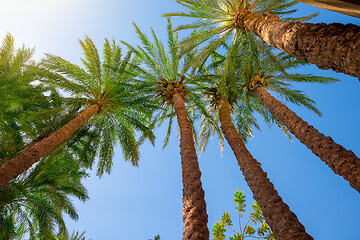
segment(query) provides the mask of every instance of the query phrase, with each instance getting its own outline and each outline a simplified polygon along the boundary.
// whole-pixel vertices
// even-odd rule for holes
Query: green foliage
[[[233,74],[233,80],[240,91],[239,95],[245,103],[259,106],[257,110],[265,119],[268,123],[276,123],[280,128],[284,128],[280,122],[265,109],[260,100],[251,89],[253,83],[256,82],[261,83],[263,87],[274,92],[287,101],[305,107],[319,115],[321,115],[318,109],[313,105],[316,103],[300,91],[293,88],[292,83],[297,82],[317,83],[326,84],[332,83],[337,81],[336,79],[323,77],[313,76],[309,74],[298,74],[293,72],[293,70],[305,64],[304,62],[296,59],[285,53],[271,54],[271,55],[261,52],[252,50],[245,47],[246,48],[240,48],[236,55],[231,56],[234,60],[229,63],[230,69],[235,69]],[[267,50],[268,52],[272,51],[270,47],[263,44],[262,48]],[[228,70],[226,70],[225,75]]]
[[[95,158],[94,141],[91,141],[92,133],[88,128],[84,127],[79,130],[72,138],[53,153],[44,158],[35,166],[24,173],[4,187],[0,189],[0,239],[23,239],[24,234],[29,235],[30,239],[51,239],[50,236],[57,235],[65,236],[66,230],[63,215],[66,214],[72,219],[77,220],[78,216],[72,203],[70,197],[74,197],[84,201],[88,198],[86,188],[81,184],[81,179],[88,176],[85,172],[84,167],[90,167]]]
[[[186,8],[185,12],[168,13],[163,16],[172,16],[189,17],[196,21],[176,27],[175,31],[185,29],[194,29],[193,33],[178,44],[184,53],[202,45],[192,62],[193,66],[200,67],[200,72],[205,73],[200,84],[205,92],[211,92],[228,100],[232,107],[235,125],[245,141],[252,136],[252,128],[260,128],[252,114],[257,111],[269,125],[276,124],[290,137],[289,133],[282,123],[268,111],[249,89],[249,83],[262,71],[267,74],[263,76],[266,81],[265,87],[275,91],[286,100],[298,105],[302,105],[320,115],[319,111],[314,107],[314,102],[300,91],[292,88],[288,82],[304,82],[327,83],[334,82],[334,79],[301,74],[289,74],[288,70],[306,64],[282,53],[276,55],[272,48],[262,42],[252,33],[240,30],[235,23],[235,16],[243,11],[249,11],[258,14],[270,14],[279,15],[282,21],[304,21],[316,15],[312,15],[302,18],[285,18],[297,10],[287,10],[295,5],[296,1],[278,0],[265,1],[261,0],[244,1],[232,0],[209,1],[205,0],[175,0]],[[202,128],[200,136],[201,140],[201,152],[205,149],[209,138],[215,133],[214,124],[218,119],[216,110],[209,110],[212,120],[204,118],[201,124]],[[207,68],[203,67],[210,56],[212,62]],[[220,144],[222,144],[222,136],[220,132]]]
[[[34,119],[38,113],[47,109],[52,105],[51,101],[56,97],[54,93],[49,96],[43,94],[50,89],[35,83],[36,77],[30,70],[30,66],[34,64],[31,58],[34,53],[34,49],[23,47],[16,50],[14,47],[14,37],[7,33],[0,48],[0,164],[5,161],[13,157],[24,145],[29,143],[32,137],[39,137],[34,133],[38,127],[41,131],[41,121]]]
[[[84,201],[88,199],[87,191],[81,182],[81,179],[88,176],[77,160],[73,156],[77,152],[69,146],[68,149],[61,149],[49,155],[31,169],[24,173],[4,187],[0,189],[0,218],[4,219],[0,223],[0,239],[4,240],[23,237],[26,232],[31,239],[51,239],[54,234],[58,234],[62,235],[66,234],[66,228],[63,216],[65,213],[72,219],[77,220],[78,216],[70,198],[70,196],[78,199]]]
[[[58,235],[53,238],[52,240],[86,240],[85,236],[85,232],[82,232],[81,234],[78,232],[73,231],[71,235],[70,235],[67,233],[62,235]]]
[[[181,55],[178,43],[178,34],[173,32],[171,20],[168,18],[167,33],[168,31],[167,49],[164,45],[158,38],[151,28],[152,41],[134,24],[135,29],[142,44],[135,47],[127,43],[123,42],[141,61],[142,64],[138,67],[140,73],[139,78],[141,82],[139,89],[153,100],[159,107],[158,111],[154,112],[153,121],[157,126],[161,125],[165,120],[169,120],[168,128],[163,147],[165,147],[168,143],[175,114],[172,104],[172,96],[174,91],[178,91],[184,98],[186,102],[189,119],[191,123],[196,120],[195,112],[207,115],[207,112],[201,102],[201,98],[193,93],[193,81],[189,75],[190,64],[194,54],[192,51],[185,55]],[[197,137],[194,130],[194,139]]]
[[[62,97],[58,93],[53,87],[44,85],[37,81],[38,77],[34,73],[34,69],[35,63],[30,59],[34,52],[33,49],[23,47],[16,50],[14,48],[14,39],[9,33],[5,38],[0,49],[3,57],[0,60],[0,157],[0,164],[5,161],[13,157],[24,148],[37,142],[46,137],[66,124],[79,113],[80,107],[79,103],[71,99]]]
[[[314,76],[307,74],[296,74],[293,70],[305,64],[305,63],[283,53],[275,54],[266,54],[271,52],[271,47],[254,40],[249,39],[247,45],[243,45],[236,41],[232,45],[222,44],[227,51],[224,55],[219,52],[213,52],[211,56],[211,62],[206,66],[202,66],[197,73],[198,77],[201,81],[193,81],[201,95],[205,93],[208,97],[203,99],[212,118],[203,118],[200,124],[201,128],[200,136],[201,146],[201,151],[204,150],[210,137],[214,135],[215,131],[215,127],[219,125],[219,116],[216,110],[217,100],[224,98],[229,102],[232,108],[232,116],[234,124],[237,128],[245,143],[252,137],[253,128],[260,129],[255,116],[256,112],[262,117],[269,126],[276,124],[290,139],[290,134],[286,127],[274,116],[270,112],[251,89],[251,86],[254,81],[262,82],[263,87],[274,92],[280,97],[294,104],[305,107],[319,115],[319,111],[315,106],[315,102],[300,91],[293,88],[293,84],[297,82],[303,82],[320,84],[328,84],[337,81],[336,79]],[[218,133],[221,145],[223,141],[223,137],[222,133]],[[265,53],[261,52],[260,49],[266,49]]]
[[[236,205],[235,209],[237,210],[239,217],[239,231],[232,229],[233,224],[229,213],[224,212],[220,221],[214,224],[212,230],[213,240],[223,240],[226,238],[226,234],[227,228],[231,230],[233,235],[229,237],[229,240],[243,240],[247,238],[251,239],[251,238],[271,240],[275,240],[274,236],[270,228],[263,217],[262,212],[260,208],[256,202],[252,205],[253,211],[250,215],[250,217],[247,222],[242,229],[241,221],[242,215],[245,211],[246,205],[245,195],[244,197],[243,191],[236,190],[234,194],[234,201]]]
[[[125,160],[131,161],[134,166],[138,166],[139,154],[138,148],[142,140],[148,139],[153,143],[154,137],[149,120],[150,115],[155,107],[151,100],[146,96],[139,92],[139,87],[135,78],[139,73],[137,66],[140,60],[135,57],[131,57],[131,51],[123,57],[121,49],[114,41],[105,40],[102,61],[95,45],[91,39],[86,37],[84,41],[80,40],[80,44],[83,50],[85,56],[82,60],[84,68],[71,63],[60,57],[48,54],[46,59],[43,60],[39,66],[33,69],[46,86],[51,86],[69,94],[72,100],[77,103],[79,107],[80,112],[92,104],[99,104],[101,108],[100,112],[95,116],[91,120],[87,125],[92,134],[91,140],[93,141],[94,150],[99,158],[98,165],[97,174],[101,176],[105,172],[110,173],[112,165],[112,160],[114,153],[114,146],[118,141],[122,149]],[[136,132],[142,134],[137,141],[136,137]]]
[[[234,195],[234,199],[233,199],[236,204],[235,210],[236,209],[239,213],[240,217],[242,217],[241,213],[244,212],[245,212],[245,208],[246,206],[245,202],[246,202],[244,194],[243,196],[243,191],[237,191],[239,190],[235,191]]]
[[[223,223],[219,222],[218,222],[216,223],[215,223],[212,229],[213,234],[214,236],[214,240],[221,240],[225,239],[226,235],[225,237],[226,228],[225,230],[225,225]]]
[[[304,21],[318,15],[314,14],[301,18],[284,17],[297,11],[294,9],[288,10],[295,5],[297,1],[279,0],[271,0],[269,1],[259,0],[188,0],[174,0],[178,3],[184,6],[187,11],[181,12],[174,12],[163,14],[168,17],[171,16],[188,17],[195,21],[178,26],[175,30],[194,29],[193,34],[183,40],[180,44],[184,53],[195,47],[202,45],[197,58],[196,65],[204,63],[211,53],[220,47],[225,41],[233,42],[236,38],[246,42],[248,38],[256,38],[252,33],[247,33],[239,29],[235,23],[236,15],[242,11],[249,11],[258,14],[268,14],[279,15],[282,21]]]
[[[226,212],[224,212],[222,218],[221,217],[221,222],[226,226],[230,226],[232,225],[231,216]]]
[[[153,240],[160,240],[160,235],[156,235],[158,236],[155,236]],[[150,238],[149,240],[151,240]]]

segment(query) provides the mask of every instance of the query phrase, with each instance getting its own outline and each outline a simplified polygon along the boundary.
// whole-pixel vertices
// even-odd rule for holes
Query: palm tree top
[[[289,9],[296,4],[296,1],[280,0],[272,0],[268,1],[260,0],[184,0],[174,0],[185,7],[189,11],[177,12],[172,12],[162,15],[168,17],[172,16],[187,17],[195,20],[189,23],[183,24],[177,27],[174,31],[189,29],[193,29],[194,32],[179,43],[182,48],[182,52],[186,52],[206,42],[206,43],[199,51],[194,64],[198,66],[204,63],[211,53],[220,47],[225,41],[233,42],[235,37],[242,39],[242,42],[252,41],[255,37],[253,34],[242,30],[243,28],[239,25],[237,20],[245,13],[249,12],[266,15],[270,17],[273,16],[280,17],[282,21],[305,21],[317,15],[317,13],[307,16],[299,18],[288,17],[286,16],[297,11],[294,9]],[[261,45],[256,46],[261,48]]]
[[[82,60],[83,68],[55,55],[47,54],[46,58],[41,62],[40,66],[36,71],[42,79],[45,84],[49,84],[70,95],[73,101],[77,102],[84,108],[94,104],[99,105],[99,113],[94,116],[88,124],[93,130],[99,144],[97,151],[99,158],[97,175],[101,175],[105,172],[109,173],[111,169],[114,152],[114,146],[117,140],[122,148],[125,160],[130,160],[133,165],[138,166],[139,154],[138,148],[141,141],[136,140],[135,136],[136,130],[143,136],[140,138],[146,138],[153,142],[154,138],[149,122],[149,118],[154,108],[154,105],[149,97],[141,93],[138,89],[136,77],[139,73],[137,66],[140,60],[136,57],[132,57],[129,51],[124,57],[120,46],[116,44],[115,39],[111,42],[105,38],[102,60],[94,43],[87,35],[84,40],[79,40],[85,56]]]
[[[291,140],[289,132],[283,124],[274,116],[270,112],[261,102],[258,98],[251,90],[253,84],[260,84],[266,88],[271,90],[284,99],[297,105],[301,105],[320,115],[320,111],[314,106],[315,102],[299,90],[295,89],[292,85],[293,83],[302,82],[328,84],[337,81],[336,79],[296,73],[293,70],[305,63],[296,59],[287,54],[281,53],[270,56],[261,52],[253,51],[246,46],[239,44],[234,44],[230,45],[223,44],[227,51],[224,55],[214,51],[211,55],[211,62],[207,67],[203,66],[198,72],[200,81],[195,81],[194,83],[202,94],[204,93],[209,97],[203,98],[207,105],[207,110],[212,117],[211,119],[203,118],[201,123],[200,140],[201,152],[205,149],[209,139],[216,132],[214,127],[218,125],[219,119],[218,113],[215,108],[220,98],[224,98],[228,101],[232,108],[232,113],[233,121],[240,134],[245,142],[253,136],[253,129],[261,130],[255,115],[256,111],[262,117],[269,126],[276,123]],[[218,136],[220,140],[220,146],[222,150],[223,138],[222,134],[218,132]],[[269,48],[267,45],[262,47]]]
[[[169,119],[168,129],[164,147],[167,145],[172,127],[173,118],[175,117],[175,113],[171,103],[174,90],[178,91],[186,100],[188,116],[191,122],[195,121],[195,112],[200,111],[205,114],[205,108],[201,105],[200,97],[195,94],[191,94],[194,87],[192,78],[189,74],[192,60],[195,52],[191,51],[184,55],[180,52],[178,33],[174,32],[170,18],[167,18],[167,34],[168,32],[167,47],[160,41],[153,29],[151,29],[152,41],[134,24],[135,29],[142,44],[135,47],[125,42],[122,43],[127,46],[129,50],[133,52],[141,59],[143,64],[139,68],[140,73],[139,77],[142,81],[141,90],[157,102],[158,106],[162,106],[156,113],[153,119],[159,125],[163,123],[165,119]]]
[[[133,52],[137,54],[146,66],[148,69],[142,68],[142,77],[147,77],[148,80],[156,81],[162,78],[167,80],[171,80],[179,77],[186,74],[190,68],[188,58],[192,56],[190,54],[184,57],[180,53],[180,49],[178,45],[179,41],[178,34],[173,31],[172,22],[168,17],[167,31],[168,35],[167,44],[167,50],[164,44],[157,36],[153,29],[151,27],[151,35],[153,39],[153,42],[143,33],[135,23],[133,24],[140,40],[142,44],[135,47],[125,42],[121,42],[125,45]]]

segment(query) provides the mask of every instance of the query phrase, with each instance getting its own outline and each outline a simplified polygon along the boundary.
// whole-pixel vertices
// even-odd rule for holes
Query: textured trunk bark
[[[316,155],[323,161],[337,174],[341,176],[350,183],[350,185],[360,193],[360,159],[350,150],[346,150],[345,148],[333,141],[331,137],[327,137],[305,121],[303,120],[283,104],[270,95],[262,85],[255,82],[252,86],[253,90],[272,114],[276,116],[288,129],[292,133]]]
[[[86,109],[67,124],[58,130],[53,133],[48,137],[43,139],[39,142],[32,146],[26,148],[21,152],[11,159],[7,161],[0,166],[0,187],[5,186],[8,182],[27,170],[35,163],[39,161],[43,157],[52,152],[59,146],[84,124],[86,123],[86,121],[99,112],[100,108],[100,104],[93,104]]]
[[[290,209],[288,205],[284,202],[275,189],[274,186],[267,177],[267,173],[262,170],[260,163],[256,161],[247,149],[243,142],[241,137],[234,125],[231,118],[231,107],[227,100],[221,98],[218,102],[218,108],[220,117],[221,127],[226,139],[234,153],[247,183],[253,193],[254,198],[262,209],[264,217],[271,228],[277,240],[305,240],[314,239],[306,233],[305,228],[299,221],[294,213]]]
[[[175,111],[180,129],[180,149],[182,169],[183,191],[183,220],[184,224],[183,231],[183,240],[209,240],[209,231],[207,226],[208,220],[208,216],[206,210],[205,194],[201,182],[201,173],[194,144],[192,128],[188,119],[186,111],[184,99],[179,92],[175,92],[172,98]]]
[[[341,24],[337,23],[331,24],[320,23],[316,24],[295,22],[293,23],[280,22],[277,16],[271,15],[260,15],[244,11],[236,15],[234,20],[237,27],[244,30],[252,32],[262,39],[268,44],[281,50],[299,59],[304,60],[317,66],[321,69],[333,69],[334,71],[344,73],[356,77],[360,80],[360,27],[352,24]]]

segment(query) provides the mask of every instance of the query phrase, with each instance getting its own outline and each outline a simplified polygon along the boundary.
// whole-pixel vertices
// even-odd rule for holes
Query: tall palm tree
[[[306,233],[305,228],[299,221],[295,214],[290,209],[288,205],[284,202],[275,189],[274,186],[267,177],[267,174],[263,171],[259,162],[257,162],[248,150],[243,142],[241,137],[233,123],[231,117],[231,106],[227,100],[221,97],[217,102],[220,119],[221,127],[225,137],[235,155],[241,170],[249,187],[252,190],[254,198],[262,209],[266,220],[274,233],[276,239],[313,239],[310,235]]]
[[[269,110],[276,117],[288,128],[290,132],[304,144],[317,156],[329,166],[333,171],[335,173],[341,176],[350,183],[353,188],[360,193],[360,159],[350,150],[345,149],[344,147],[337,143],[330,137],[326,136],[318,131],[317,129],[310,125],[295,113],[271,95],[266,89],[267,82],[271,82],[271,79],[266,79],[266,73],[263,73],[257,76],[255,74],[250,83],[249,88],[262,102]]]
[[[187,44],[192,43],[198,44],[212,38],[209,44],[210,48],[216,46],[220,40],[230,36],[234,32],[241,35],[243,31],[251,32],[263,40],[268,44],[297,58],[315,64],[321,69],[332,69],[337,72],[341,72],[356,77],[360,78],[360,53],[359,49],[360,27],[352,24],[341,24],[337,23],[331,24],[320,23],[316,24],[306,23],[301,23],[298,19],[280,18],[286,14],[294,12],[296,10],[286,10],[297,3],[295,1],[279,0],[272,0],[268,1],[262,0],[174,0],[184,6],[190,11],[184,12],[167,13],[163,16],[174,16],[189,17],[199,19],[194,22],[179,26],[177,30],[194,28],[199,30],[183,42]]]
[[[146,67],[142,69],[141,77],[145,83],[141,87],[143,91],[147,91],[149,95],[154,97],[163,107],[159,115],[161,121],[168,117],[170,123],[168,133],[171,133],[171,125],[173,117],[176,116],[180,130],[180,149],[182,169],[183,191],[183,240],[202,240],[209,239],[209,231],[207,226],[208,218],[206,210],[206,203],[204,197],[205,193],[202,187],[200,170],[193,137],[193,129],[188,117],[189,113],[185,105],[200,104],[190,93],[189,88],[185,84],[187,80],[187,73],[191,56],[181,57],[178,45],[178,36],[173,34],[171,21],[168,18],[168,42],[169,52],[166,51],[163,43],[159,41],[154,31],[152,29],[153,43],[140,30],[134,23],[136,31],[143,45],[134,47],[129,44],[123,43],[141,59]]]
[[[233,68],[237,69],[237,75],[241,82],[238,86],[242,89],[248,100],[264,106],[292,133],[316,155],[323,161],[337,174],[347,180],[354,189],[360,192],[360,159],[351,151],[338,144],[330,137],[326,136],[303,120],[287,107],[270,95],[266,89],[273,91],[288,101],[296,104],[300,104],[316,112],[318,111],[312,105],[312,101],[297,90],[292,89],[288,82],[303,82],[328,83],[333,82],[335,79],[298,74],[291,74],[285,71],[278,71],[270,59],[263,55],[251,55],[251,53],[245,53],[251,58],[244,58],[244,49],[237,57],[239,64],[241,59],[246,61]],[[284,55],[280,54],[278,62],[282,62],[285,69],[296,67],[299,63]]]
[[[247,106],[243,101],[239,88],[236,88],[236,70],[233,63],[228,61],[235,61],[235,57],[224,63],[220,71],[219,67],[210,75],[203,70],[203,81],[197,83],[201,91],[211,96],[209,105],[218,112],[213,111],[213,115],[217,115],[216,120],[220,122],[222,133],[220,137],[224,136],[234,153],[240,168],[250,189],[253,193],[253,197],[258,203],[263,212],[265,218],[272,230],[276,239],[313,239],[310,235],[306,233],[305,228],[299,221],[295,214],[291,211],[288,205],[284,203],[265,172],[262,170],[261,165],[251,154],[245,146],[242,135],[248,138],[251,133],[251,126],[258,127],[252,115],[255,109],[269,121],[272,121],[271,117],[260,106],[256,105]],[[235,120],[241,118],[241,123],[239,131],[235,126],[231,116],[232,114]],[[233,47],[228,54],[228,57],[232,55],[231,51],[235,52]],[[235,116],[234,112],[243,114],[241,116]],[[211,125],[204,125],[203,128],[211,128]],[[209,131],[208,129],[201,132],[203,133]],[[229,82],[224,85],[223,82]],[[221,96],[226,95],[227,97]],[[239,120],[234,121],[239,122]]]
[[[61,128],[39,142],[25,149],[10,160],[0,166],[0,187],[5,186],[9,181],[28,169],[43,157],[52,152],[64,142],[82,126],[91,120],[88,124],[95,130],[99,144],[97,150],[99,156],[98,173],[100,175],[111,170],[114,144],[119,140],[125,160],[130,160],[133,165],[137,165],[139,158],[138,147],[139,143],[135,138],[135,130],[141,132],[143,136],[153,141],[154,137],[152,132],[147,123],[148,116],[153,108],[153,104],[148,99],[132,89],[135,72],[133,66],[138,60],[131,57],[129,52],[123,59],[120,47],[113,41],[112,45],[106,38],[104,45],[104,58],[102,63],[97,49],[91,39],[87,37],[80,43],[86,56],[82,61],[86,69],[84,69],[57,56],[48,54],[47,58],[43,60],[39,68],[34,69],[45,84],[49,84],[70,94],[82,107],[83,111]]]

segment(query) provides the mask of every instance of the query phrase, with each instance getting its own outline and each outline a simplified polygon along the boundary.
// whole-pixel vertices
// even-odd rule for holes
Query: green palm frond
[[[83,67],[71,63],[66,60],[56,56],[48,54],[46,58],[34,70],[41,79],[44,84],[53,86],[60,90],[68,93],[78,104],[82,110],[94,103],[102,103],[101,111],[88,122],[87,127],[92,131],[93,137],[88,138],[86,145],[95,146],[91,149],[95,152],[88,156],[92,160],[95,153],[99,155],[98,169],[97,173],[101,176],[104,172],[109,173],[113,164],[112,160],[114,155],[114,145],[119,142],[122,149],[125,160],[130,160],[133,165],[137,166],[139,159],[138,148],[140,142],[136,138],[137,131],[141,136],[138,138],[154,141],[150,119],[151,114],[155,107],[148,95],[141,93],[140,82],[135,78],[141,73],[139,70],[140,58],[132,55],[133,50],[123,54],[120,46],[116,44],[115,40],[110,41],[105,39],[102,59],[94,43],[87,35],[84,40],[79,40],[85,56],[82,59]],[[90,141],[98,141],[97,145],[91,143]],[[92,166],[93,160],[87,162]],[[142,38],[144,42],[147,42],[146,38]],[[158,40],[157,45],[162,46]]]
[[[45,132],[46,124],[53,125],[49,120],[55,116],[63,116],[64,109],[73,105],[57,95],[56,91],[53,88],[45,86],[36,82],[37,77],[32,70],[35,64],[31,58],[34,52],[34,49],[23,47],[16,49],[14,47],[14,38],[9,34],[7,34],[0,49],[2,57],[0,59],[0,154],[0,164],[4,161],[10,159],[25,146]],[[62,112],[55,110],[62,105]],[[44,118],[39,118],[39,114],[45,116]],[[60,101],[64,101],[61,105]],[[46,94],[50,92],[50,95]]]
[[[299,90],[296,90],[291,84],[294,82],[303,82],[329,84],[338,81],[332,78],[319,77],[306,74],[301,74],[293,73],[293,70],[305,63],[301,62],[288,55],[283,53],[269,55],[263,52],[259,52],[254,55],[252,49],[238,48],[239,44],[234,44],[230,46],[225,59],[217,57],[222,60],[223,72],[219,85],[223,90],[227,91],[230,96],[234,96],[237,100],[234,106],[234,114],[238,116],[250,110],[259,113],[269,125],[276,124],[283,130],[286,135],[290,137],[289,131],[282,125],[278,119],[269,112],[259,99],[250,89],[252,80],[261,81],[264,87],[272,91],[277,95],[287,101],[306,108],[321,116],[320,112],[315,106],[315,102]],[[250,113],[249,117],[242,118],[250,122],[252,126],[259,129]],[[236,94],[229,92],[226,87],[232,85],[232,89],[235,83]],[[240,121],[237,129],[243,128],[243,131],[247,131],[242,122]],[[253,44],[261,45],[262,43],[254,41]],[[266,45],[261,48],[268,48]],[[243,136],[245,140],[247,136]],[[222,86],[221,82],[225,83]],[[260,47],[255,48],[260,49]]]
[[[250,35],[246,37],[235,38],[233,44],[229,45],[225,43],[222,45],[226,50],[225,56],[218,51],[210,54],[212,62],[206,67],[203,66],[198,72],[200,81],[196,83],[199,92],[204,92],[210,97],[206,100],[209,110],[211,105],[216,105],[216,98],[220,96],[228,100],[232,107],[232,114],[234,123],[245,142],[251,137],[253,129],[261,130],[254,114],[257,113],[262,117],[269,126],[277,124],[291,140],[289,132],[283,124],[274,116],[269,111],[255,94],[251,92],[250,86],[253,79],[259,79],[263,82],[263,86],[273,91],[285,100],[300,106],[303,106],[319,115],[322,115],[315,106],[315,102],[300,91],[293,88],[291,83],[296,82],[309,82],[327,84],[337,81],[336,79],[312,76],[312,75],[292,73],[298,66],[302,66],[305,62],[299,61],[288,55],[283,53],[275,54],[271,53],[271,49]],[[201,149],[204,150],[209,139],[213,134],[213,127],[205,117],[201,123],[202,129],[200,133],[201,143],[200,141]],[[217,112],[208,110],[212,115],[212,120],[216,121],[214,126],[218,126],[218,119]]]
[[[66,227],[63,218],[65,213],[72,219],[79,219],[70,197],[75,197],[83,201],[88,199],[87,191],[80,180],[88,176],[77,160],[80,152],[73,148],[69,145],[65,145],[63,148],[46,157],[33,168],[24,173],[4,187],[0,189],[0,202],[2,203],[0,207],[1,217],[7,216],[7,219],[13,219],[11,228],[17,231],[12,236],[20,238],[27,232],[31,239],[52,239],[53,234],[66,234]],[[0,225],[0,236],[6,231],[2,222]],[[3,238],[6,239],[14,239],[12,238]]]
[[[174,32],[170,19],[166,19],[168,23],[167,28],[168,37],[167,40],[167,46],[160,41],[152,28],[151,31],[151,40],[142,32],[136,24],[134,24],[135,30],[142,44],[135,47],[125,42],[122,43],[139,58],[143,62],[138,68],[140,84],[138,86],[145,95],[153,99],[153,103],[158,105],[158,110],[154,112],[152,119],[154,126],[158,126],[164,123],[169,118],[168,125],[163,147],[165,147],[168,143],[172,129],[173,119],[175,115],[172,105],[172,94],[174,89],[177,89],[182,95],[186,101],[188,114],[190,122],[194,122],[195,111],[202,111],[201,101],[191,93],[191,82],[189,73],[194,56],[193,51],[184,54],[180,51],[178,34]],[[198,137],[194,134],[194,138]]]
[[[179,12],[172,12],[162,15],[168,17],[174,16],[190,18],[194,20],[189,23],[183,24],[174,29],[176,31],[193,29],[194,32],[179,43],[183,52],[187,52],[201,45],[203,45],[199,52],[198,59],[202,60],[202,64],[210,56],[211,52],[215,51],[220,47],[222,42],[226,42],[231,43],[236,38],[244,37],[245,32],[237,28],[235,23],[236,15],[240,12],[246,10],[258,14],[267,14],[278,15],[282,21],[306,21],[316,16],[316,13],[311,15],[299,18],[295,18],[288,16],[296,12],[293,8],[297,1],[279,0],[215,0],[211,1],[205,0],[174,0],[178,3],[184,6],[187,11]],[[201,62],[197,59],[196,66],[200,66]],[[246,33],[251,35],[254,39],[256,37],[251,33]]]

